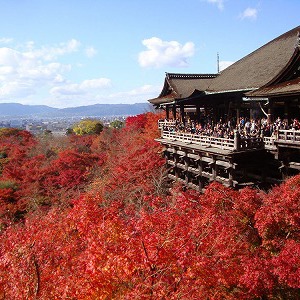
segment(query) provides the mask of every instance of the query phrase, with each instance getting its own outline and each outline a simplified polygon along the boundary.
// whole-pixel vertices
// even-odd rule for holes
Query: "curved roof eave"
[[[175,88],[176,87],[173,87],[169,80],[167,74],[164,81],[164,85],[163,88],[161,92],[157,98],[161,98],[166,96],[173,92],[175,92],[177,96],[178,94]]]
[[[272,85],[263,87],[255,91],[250,92],[245,94],[246,97],[250,99],[250,98],[254,100],[257,98],[262,97],[271,97],[286,96],[299,95],[300,93],[300,77],[287,81]]]
[[[231,93],[242,92],[246,92],[258,89],[253,87],[251,88],[246,88],[242,89],[230,90],[212,91],[208,90],[203,92],[206,94],[207,95],[221,94],[224,93]]]

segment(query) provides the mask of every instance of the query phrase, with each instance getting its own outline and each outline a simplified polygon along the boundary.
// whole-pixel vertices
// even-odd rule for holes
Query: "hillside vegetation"
[[[37,138],[25,131],[14,129],[0,129],[0,299],[188,299],[300,299],[300,176],[293,177],[267,193],[249,188],[235,191],[213,182],[203,194],[184,190],[178,185],[170,186],[166,178],[162,148],[154,139],[158,137],[157,120],[162,117],[151,112],[126,119],[126,126],[120,129],[106,128],[98,135],[73,135],[58,138],[47,135]]]

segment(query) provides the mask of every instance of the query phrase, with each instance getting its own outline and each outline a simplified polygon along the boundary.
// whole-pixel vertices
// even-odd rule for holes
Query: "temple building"
[[[300,114],[300,25],[264,45],[217,74],[182,74],[166,73],[163,88],[159,96],[148,101],[156,108],[165,110],[166,118],[159,123],[162,133],[158,141],[164,146],[167,165],[170,178],[182,182],[186,185],[201,191],[207,183],[215,180],[232,187],[239,188],[246,185],[265,185],[279,183],[287,177],[298,173],[300,169],[300,128],[298,123]],[[245,122],[256,129],[250,132],[245,126]]]

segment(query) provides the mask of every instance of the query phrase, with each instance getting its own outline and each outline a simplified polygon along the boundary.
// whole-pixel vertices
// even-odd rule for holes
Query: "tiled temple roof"
[[[161,93],[157,98],[149,100],[150,103],[158,105],[164,103],[166,97],[169,102],[176,99],[183,99],[188,97],[196,91],[201,91],[208,94],[242,91],[251,93],[260,88],[264,87],[280,75],[289,65],[295,55],[295,51],[299,51],[299,39],[300,25],[274,39],[236,62],[218,74],[186,74],[166,73],[164,85]],[[292,81],[290,84],[277,86],[277,91],[288,92],[296,87]]]

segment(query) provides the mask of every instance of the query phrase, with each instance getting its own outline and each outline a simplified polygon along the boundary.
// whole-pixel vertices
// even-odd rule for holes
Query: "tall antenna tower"
[[[217,73],[220,73],[219,58],[219,54],[217,51]]]

